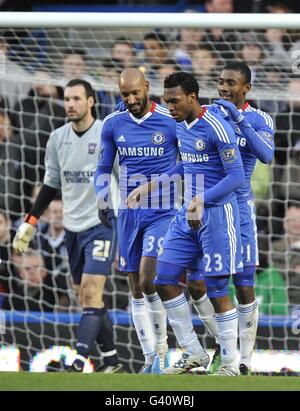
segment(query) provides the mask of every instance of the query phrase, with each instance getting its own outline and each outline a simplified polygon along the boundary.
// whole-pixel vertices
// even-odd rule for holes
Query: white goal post
[[[190,27],[205,28],[244,29],[260,29],[275,28],[298,29],[300,25],[300,14],[275,14],[263,13],[259,14],[243,13],[226,14],[218,13],[213,14],[199,13],[110,13],[89,13],[53,12],[49,13],[45,12],[1,12],[0,17],[0,27],[27,27],[64,28],[68,27],[81,28],[85,27],[94,28],[98,28],[102,27],[109,28],[121,27],[126,28],[151,28],[155,27],[164,28],[177,28]]]

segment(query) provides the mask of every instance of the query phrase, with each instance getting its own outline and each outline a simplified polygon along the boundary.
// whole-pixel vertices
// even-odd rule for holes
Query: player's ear
[[[196,94],[194,93],[192,93],[188,95],[189,99],[189,102],[192,103],[193,103],[198,100]]]
[[[88,99],[88,104],[90,108],[93,107],[93,106],[95,102],[95,100],[93,96],[90,96]]]
[[[148,93],[150,89],[150,85],[149,81],[146,80],[145,83],[145,89],[147,93]]]
[[[245,94],[249,93],[250,92],[252,87],[250,83],[248,83],[247,85],[246,83],[245,90]]]

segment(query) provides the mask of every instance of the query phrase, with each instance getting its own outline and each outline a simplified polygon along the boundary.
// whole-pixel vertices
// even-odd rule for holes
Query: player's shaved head
[[[119,80],[119,87],[121,96],[125,104],[128,109],[135,117],[140,118],[146,114],[150,110],[151,106],[148,96],[149,86],[149,82],[145,78],[143,73],[139,70],[135,68],[127,68],[121,72]]]
[[[146,81],[144,75],[139,69],[135,68],[127,68],[121,72],[119,80],[119,86],[124,85],[135,83],[137,83],[144,84]]]

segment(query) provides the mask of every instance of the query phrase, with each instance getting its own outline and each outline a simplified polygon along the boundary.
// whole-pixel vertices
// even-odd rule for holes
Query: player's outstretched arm
[[[12,246],[15,250],[21,253],[28,251],[29,244],[33,237],[35,233],[35,226],[39,218],[55,196],[58,190],[47,185],[43,184],[41,189],[37,197],[35,202],[30,211],[25,217],[25,219],[18,229],[14,238]]]

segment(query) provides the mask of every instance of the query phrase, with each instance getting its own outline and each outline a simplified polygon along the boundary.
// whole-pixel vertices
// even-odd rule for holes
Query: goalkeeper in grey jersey
[[[67,84],[64,91],[64,103],[66,112],[70,122],[51,133],[47,146],[45,162],[46,170],[43,184],[40,192],[29,213],[19,228],[13,242],[13,248],[20,252],[26,251],[34,234],[37,220],[48,206],[58,190],[61,189],[63,201],[63,222],[66,233],[66,243],[72,275],[83,309],[82,315],[77,333],[76,358],[69,370],[82,372],[85,360],[89,355],[91,346],[96,339],[102,350],[104,365],[98,370],[105,372],[118,372],[123,368],[118,359],[117,352],[114,345],[112,324],[103,303],[103,293],[106,277],[110,272],[116,249],[116,235],[114,214],[107,217],[110,228],[99,223],[93,179],[97,163],[99,138],[103,122],[94,119],[92,112],[94,101],[94,93],[90,84],[84,80],[74,79]]]

